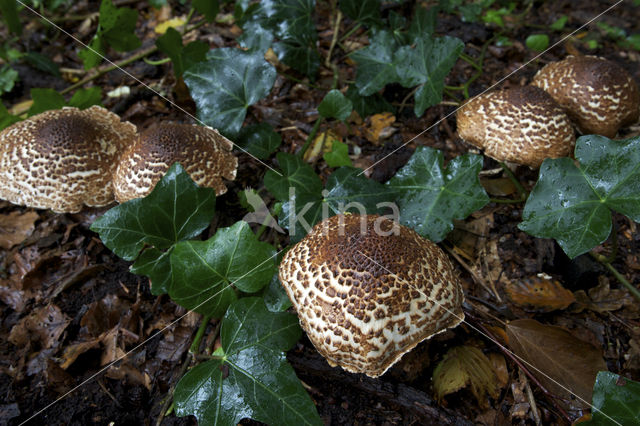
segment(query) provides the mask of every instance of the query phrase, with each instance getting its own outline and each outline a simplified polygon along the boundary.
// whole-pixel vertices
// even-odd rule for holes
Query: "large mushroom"
[[[532,84],[545,90],[564,108],[582,134],[599,134],[610,138],[615,136],[620,128],[637,122],[639,117],[640,95],[637,85],[629,73],[617,64],[603,58],[592,56],[569,56],[563,60],[547,64],[534,77]]]
[[[68,107],[58,110],[47,111],[14,124],[0,132],[0,197],[15,204],[44,209],[49,208],[56,212],[77,212],[84,206],[104,206],[114,201],[110,178],[116,169],[118,156],[135,138],[136,128],[130,123],[121,121],[118,116],[99,106],[93,106],[84,110]]]
[[[469,100],[458,110],[456,115],[458,134],[464,140],[484,150],[485,154],[497,160],[527,165],[533,168],[538,168],[544,159],[562,157],[571,155],[575,142],[574,130],[568,117],[563,110],[548,93],[537,87],[531,86],[523,86],[483,93]]]
[[[231,152],[233,144],[216,130],[210,128],[195,125],[172,123],[161,123],[152,126],[141,134],[136,140],[122,155],[113,180],[115,197],[118,203],[146,196],[151,191],[173,163],[178,162],[198,185],[213,188],[218,196],[225,193],[227,189],[222,179],[235,180],[237,165],[237,159]]]
[[[348,371],[378,377],[419,343],[446,329],[457,326],[464,318],[461,306],[464,296],[459,280],[449,259],[441,249],[412,230],[384,217],[346,214],[334,216],[316,225],[307,236],[287,252],[279,267],[279,277],[298,314],[301,325],[316,348],[332,366],[339,365]]]

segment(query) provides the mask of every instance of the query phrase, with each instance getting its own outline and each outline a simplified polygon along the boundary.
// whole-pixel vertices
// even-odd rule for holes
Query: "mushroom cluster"
[[[316,348],[332,366],[339,365],[349,372],[363,373],[372,377],[379,376],[419,343],[449,328],[457,326],[465,318],[461,307],[464,297],[460,283],[453,267],[446,254],[436,245],[420,236],[414,231],[387,218],[373,215],[364,216],[348,214],[334,216],[316,225],[307,236],[287,252],[279,267],[279,278],[297,312],[301,325]]]
[[[227,191],[222,178],[234,180],[237,167],[237,158],[231,153],[232,143],[213,129],[194,125],[166,123],[154,126],[141,134],[137,134],[136,127],[101,107],[93,106],[84,110],[69,107],[44,112],[9,126],[0,133],[0,198],[19,205],[52,210],[61,213],[76,213],[84,206],[97,207],[108,205],[115,200],[122,202],[147,195],[173,163],[180,162],[197,184],[213,188],[218,196]]]
[[[472,98],[459,109],[456,116],[459,136],[464,140],[484,150],[487,155],[499,161],[506,161],[538,168],[544,159],[568,156],[572,153],[575,142],[574,124],[580,133],[595,133],[614,138],[620,128],[634,123],[638,120],[640,111],[640,95],[635,81],[622,67],[603,58],[588,56],[570,56],[563,60],[548,64],[536,74],[530,86],[517,87],[484,93]]]

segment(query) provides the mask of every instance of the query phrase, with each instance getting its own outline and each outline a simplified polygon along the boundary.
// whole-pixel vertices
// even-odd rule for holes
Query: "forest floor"
[[[564,328],[581,340],[601,349],[608,370],[640,380],[640,307],[604,267],[587,254],[569,260],[555,241],[535,238],[518,229],[523,204],[490,204],[457,225],[441,245],[454,255],[467,297],[466,311],[470,322],[421,344],[378,380],[329,367],[305,336],[287,355],[326,424],[536,424],[565,424],[583,414],[570,400],[559,403],[536,384],[491,340],[477,332],[478,326],[503,343],[505,321],[527,318]],[[173,327],[163,328],[186,312],[166,296],[154,297],[147,278],[129,273],[129,264],[109,251],[88,226],[109,208],[87,209],[72,215],[19,207],[0,200],[0,357],[0,424],[18,424],[57,400],[30,424],[155,424],[160,418],[163,425],[195,423],[195,419],[160,415],[179,376],[201,317],[191,313]],[[548,32],[553,44],[608,7],[610,2],[556,0],[517,8],[505,16],[502,29],[482,22],[464,23],[459,15],[440,13],[435,33],[459,37],[465,44],[465,53],[474,59],[487,47],[480,75],[468,88],[475,95],[515,71],[500,88],[528,83],[539,68],[568,54],[595,54],[611,59],[629,71],[640,83],[640,52],[621,45],[594,22],[529,64],[536,53],[525,46],[525,38],[534,31]],[[366,120],[350,124],[324,124],[349,141],[351,158],[356,167],[366,168],[374,164],[369,177],[383,183],[405,164],[418,145],[442,149],[446,161],[473,149],[458,138],[453,113],[457,100],[449,97],[417,119],[406,88],[390,85],[383,95],[395,107],[394,122],[385,124],[383,139],[374,143],[352,129],[374,129],[376,125]],[[293,153],[300,149],[318,117],[317,106],[333,83],[333,70],[322,67],[314,85],[298,83],[280,73],[269,96],[250,108],[247,122],[268,122],[283,136],[281,151]],[[436,401],[431,378],[435,367],[451,346],[472,345],[491,356],[499,386],[497,393],[477,399],[468,387]],[[128,97],[103,97],[104,106],[142,129],[157,121],[189,122],[183,113],[119,71],[108,72],[92,82],[106,93],[123,85],[132,89]],[[23,10],[24,34],[15,42],[19,49],[41,52],[65,68],[82,70],[77,43]],[[245,188],[261,188],[265,167],[247,155],[240,152],[237,179],[229,184],[229,191],[216,200],[216,217],[207,233],[211,236],[217,227],[229,226],[247,214],[237,195]],[[125,69],[195,115],[195,106],[171,72],[171,64],[155,65],[136,60]],[[618,254],[613,266],[632,283],[640,282],[640,235],[634,222],[617,213],[614,217],[618,238]],[[13,90],[2,98],[7,108],[28,100],[31,87],[48,87],[60,91],[71,84],[70,80],[45,73],[23,62],[15,65],[20,78]],[[144,2],[126,2],[143,16],[136,31],[146,49],[154,44],[153,30],[160,20],[188,13],[184,5],[155,11]],[[240,29],[228,20],[204,25],[189,35],[214,47],[234,46]],[[598,20],[629,34],[640,33],[640,8],[626,0]],[[326,53],[332,37],[332,18],[326,2],[318,2],[316,17],[320,51]],[[476,70],[460,59],[446,79],[447,86],[463,85]],[[60,26],[88,41],[95,28],[51,13]],[[526,292],[537,279],[541,289],[558,295],[552,307]],[[345,55],[338,63],[339,81],[354,81],[356,67]],[[488,193],[508,197],[516,192],[506,179],[493,179]],[[537,171],[518,166],[514,175],[530,191],[537,178]],[[164,330],[121,362],[95,376],[103,367],[160,330]],[[97,11],[97,3],[76,2],[69,14],[85,16]],[[287,238],[270,229],[261,238],[286,246]],[[351,43],[367,44],[367,34],[363,27],[348,38]],[[485,157],[484,172],[488,176],[499,174],[497,162]],[[548,31],[549,26],[564,14],[568,18],[564,31]],[[385,8],[411,18],[412,4]],[[554,349],[539,341],[539,357],[553,357]],[[330,170],[319,160],[315,170],[325,179]],[[640,127],[623,129],[623,138],[640,134]],[[117,61],[132,54],[108,53]],[[165,56],[156,52],[147,59],[158,60]],[[509,43],[496,43],[501,34]],[[550,275],[550,279],[536,277],[541,272]],[[607,254],[608,242],[598,249]],[[83,382],[79,390],[65,394]]]

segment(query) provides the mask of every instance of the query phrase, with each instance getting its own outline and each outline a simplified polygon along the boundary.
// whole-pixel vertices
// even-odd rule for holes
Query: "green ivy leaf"
[[[0,102],[0,130],[1,130],[16,122],[21,121],[20,117],[10,114],[9,112],[4,105]]]
[[[138,13],[137,10],[124,7],[118,8],[113,4],[111,0],[102,0],[100,7],[98,29],[96,34],[89,45],[94,50],[88,49],[83,49],[79,54],[84,64],[85,69],[89,69],[94,67],[102,60],[100,55],[104,55],[107,45],[120,52],[130,51],[140,47],[141,42],[135,34]]]
[[[264,160],[268,158],[282,143],[282,139],[280,135],[274,131],[273,127],[267,123],[262,123],[254,124],[243,128],[238,136],[237,145],[244,149],[249,153],[259,159]]]
[[[446,168],[443,168],[443,155],[441,151],[426,147],[419,147],[407,163],[387,184],[399,192],[397,200],[401,214],[401,223],[412,228],[425,237],[435,242],[442,241],[453,228],[452,219],[463,219],[489,202],[489,198],[479,181],[478,174],[482,167],[482,156],[467,153],[450,161]]]
[[[0,0],[0,11],[8,27],[10,32],[15,34],[20,35],[22,31],[22,27],[19,18],[17,8],[17,2],[14,0]]]
[[[359,94],[357,89],[353,86],[350,85],[345,95],[352,103],[354,110],[363,118],[382,112],[390,112],[395,113],[395,108],[378,93],[376,93],[370,96],[363,96]]]
[[[297,194],[302,194],[307,193],[319,195],[322,189],[322,182],[311,166],[295,155],[280,152],[275,156],[278,162],[281,170],[281,176],[271,170],[267,171],[264,178],[264,186],[280,201],[289,201],[289,189],[293,188]]]
[[[332,141],[332,147],[331,151],[323,154],[323,158],[329,167],[352,166],[352,162],[348,154],[348,145],[344,143],[337,140]]]
[[[550,25],[549,28],[555,31],[559,31],[563,30],[568,20],[568,16],[566,15],[561,15],[560,18],[559,18]]]
[[[13,88],[15,83],[19,78],[18,72],[12,68],[9,64],[4,64],[0,69],[0,94],[7,92],[10,92]]]
[[[418,7],[414,15],[408,31],[408,35],[411,41],[423,38],[434,33],[437,21],[438,8],[434,7],[427,9],[423,7]]]
[[[359,23],[369,26],[376,26],[382,24],[380,13],[381,4],[380,0],[340,0],[339,5],[340,10],[349,18]]]
[[[171,60],[176,78],[180,78],[185,70],[194,64],[205,60],[209,47],[206,43],[198,40],[191,42],[187,46],[183,46],[182,37],[178,31],[173,28],[168,28],[166,32],[156,40],[156,44],[159,50],[166,54]]]
[[[194,9],[199,13],[203,15],[208,22],[213,22],[218,14],[219,8],[219,0],[194,0],[192,4]]]
[[[272,312],[283,312],[290,308],[292,304],[278,277],[278,274],[274,274],[270,282],[263,295],[264,302],[268,310]]]
[[[29,116],[35,115],[48,110],[59,109],[66,105],[66,102],[63,96],[53,89],[45,88],[32,88],[30,92],[33,102],[28,111]]]
[[[323,118],[335,118],[342,121],[346,120],[350,115],[353,108],[351,101],[347,98],[337,89],[331,89],[325,96],[318,107],[318,111]]]
[[[24,55],[24,59],[31,65],[40,70],[48,73],[56,77],[60,77],[59,66],[48,57],[37,52],[28,52]]]
[[[218,129],[221,133],[231,136],[237,135],[245,118],[248,107],[268,95],[275,81],[276,71],[274,67],[265,60],[263,54],[257,51],[244,51],[234,48],[211,49],[206,56],[206,61],[197,63],[184,72],[184,79],[197,106],[199,118],[208,125]]]
[[[313,403],[305,391],[292,368],[287,362],[283,352],[291,348],[300,337],[301,333],[296,316],[288,313],[278,313],[268,312],[261,298],[243,298],[231,304],[221,324],[220,336],[221,342],[220,359],[208,361],[193,368],[179,381],[174,394],[175,409],[178,416],[194,415],[200,424],[235,425],[242,419],[249,418],[272,425],[322,425],[322,421],[318,415]]]
[[[123,203],[109,210],[91,225],[91,230],[98,233],[103,243],[118,256],[126,260],[134,260],[145,244],[160,249],[167,249],[177,242],[197,236],[209,225],[214,213],[215,205],[215,191],[210,188],[199,188],[177,162],[167,172],[148,196]]]
[[[396,65],[394,61],[394,53],[398,46],[391,32],[384,30],[374,31],[369,46],[351,53],[351,58],[358,64],[355,83],[360,95],[367,96],[371,95],[380,90],[386,85],[397,80]]]
[[[213,237],[206,241],[184,241],[175,245],[171,257],[171,266],[173,277],[169,291],[170,296],[175,302],[188,309],[217,317],[222,316],[228,305],[235,297],[234,287],[246,293],[255,293],[268,284],[275,272],[275,250],[270,244],[259,241],[246,222],[240,221],[230,227],[219,229]]]
[[[611,208],[640,223],[640,137],[624,140],[613,140],[597,135],[586,135],[577,139],[574,158],[580,163],[577,167],[570,158],[546,159],[540,169],[539,179],[530,195],[523,212],[523,222],[517,226],[532,235],[539,237],[556,239],[567,255],[572,258],[588,251],[605,241],[611,231]]]
[[[134,274],[147,276],[151,282],[151,292],[154,296],[168,293],[172,277],[172,273],[170,259],[172,248],[164,252],[154,247],[150,247],[143,251],[129,270]]]
[[[94,86],[87,89],[78,89],[74,94],[67,105],[71,106],[76,107],[80,109],[85,109],[91,106],[96,105],[102,105],[101,101],[102,97],[101,91],[99,87]]]
[[[410,87],[421,85],[415,94],[415,100],[414,111],[417,117],[421,116],[428,107],[438,104],[442,99],[442,92],[444,88],[444,80],[457,60],[464,47],[464,43],[457,38],[446,36],[436,38],[430,37],[417,38],[412,46],[404,46],[399,49],[396,54],[397,71],[400,83],[405,87]]]
[[[640,383],[607,371],[600,371],[597,376],[594,386],[592,401],[593,405],[592,410],[592,419],[582,423],[586,426],[597,425],[625,425],[640,424]]]

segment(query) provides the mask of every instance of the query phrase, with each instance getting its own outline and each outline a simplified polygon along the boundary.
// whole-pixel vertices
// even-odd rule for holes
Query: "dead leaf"
[[[9,336],[9,341],[17,346],[22,346],[26,345],[31,341],[39,341],[43,348],[50,348],[58,344],[58,340],[71,321],[56,305],[51,304],[36,310],[20,320],[12,329]]]
[[[35,228],[34,222],[40,217],[35,211],[28,211],[24,213],[17,211],[10,212],[12,213],[0,215],[0,248],[7,250],[23,242],[26,238],[30,236]]]
[[[496,373],[497,383],[500,388],[503,388],[509,381],[509,374],[505,358],[502,354],[498,353],[491,353],[487,356],[491,362],[495,375]]]
[[[563,399],[558,402],[570,409],[580,409],[589,407],[592,395],[593,384],[598,371],[607,370],[607,366],[603,359],[601,350],[577,338],[570,332],[562,328],[543,324],[531,319],[521,319],[508,322],[506,329],[510,347],[518,357],[526,361],[526,365],[534,376],[552,393]]]
[[[370,142],[377,145],[381,143],[381,141],[388,138],[398,130],[391,125],[395,122],[396,118],[391,112],[384,112],[382,113],[373,115],[367,118],[363,126],[358,129],[354,129],[356,134],[363,136]]]
[[[76,343],[65,347],[61,359],[62,361],[60,365],[65,370],[82,354],[91,349],[97,348],[101,342],[97,339],[89,341]]]
[[[182,356],[189,346],[193,329],[187,327],[177,326],[174,331],[166,333],[158,345],[157,354],[157,358],[163,361],[176,362],[180,360]]]
[[[333,146],[333,142],[337,140],[341,142],[341,138],[331,129],[324,132],[319,132],[314,139],[311,145],[305,152],[302,159],[306,162],[312,163],[318,160],[324,153],[331,152]]]
[[[511,179],[504,177],[499,178],[480,178],[480,182],[489,195],[494,196],[498,196],[505,197],[515,193],[517,189],[515,185]]]
[[[479,405],[486,408],[488,404],[485,394],[497,398],[498,386],[497,379],[490,360],[484,354],[481,350],[475,347],[466,345],[452,348],[447,353],[444,358],[436,367],[433,374],[433,384],[437,400],[442,402],[445,395],[456,392],[464,387],[469,386]]]
[[[575,311],[578,312],[586,308],[598,312],[602,312],[615,311],[624,307],[637,308],[637,303],[634,298],[627,290],[621,289],[610,289],[610,281],[604,276],[598,276],[599,284],[586,292],[582,290],[575,291],[574,295],[579,305]]]
[[[559,281],[553,279],[549,276],[544,274],[537,274],[539,275],[525,278],[521,280],[513,281],[509,281],[505,283],[505,292],[513,303],[525,309],[540,312],[547,312],[565,309],[575,301],[573,293],[563,287]]]

